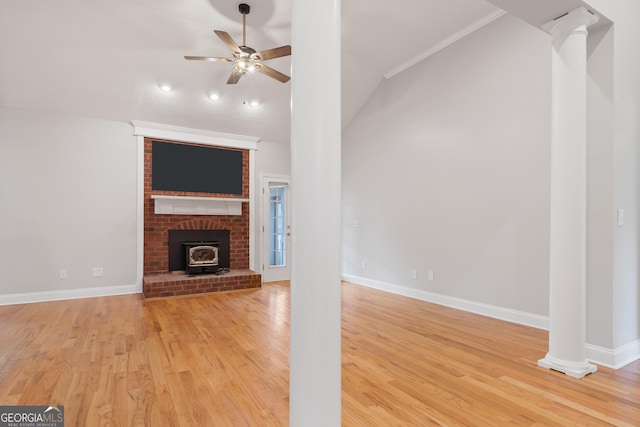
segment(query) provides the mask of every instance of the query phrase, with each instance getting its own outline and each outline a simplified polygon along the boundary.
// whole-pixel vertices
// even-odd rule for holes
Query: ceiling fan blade
[[[204,61],[223,62],[233,62],[234,60],[233,58],[219,57],[213,57],[193,56],[185,56],[183,57],[187,60],[200,60]]]
[[[238,46],[228,33],[223,31],[218,30],[214,30],[215,34],[228,46],[232,53],[236,55],[240,55],[242,52]]]
[[[280,57],[287,56],[291,55],[291,46],[289,45],[279,47],[258,52],[251,56],[261,60],[267,60]]]
[[[283,83],[285,83],[290,80],[290,77],[274,69],[263,64],[259,64],[261,65],[255,69],[258,69],[256,70],[262,73]]]
[[[230,75],[228,81],[227,79],[227,84],[237,84],[242,76],[242,74],[234,71],[232,71],[231,75]]]

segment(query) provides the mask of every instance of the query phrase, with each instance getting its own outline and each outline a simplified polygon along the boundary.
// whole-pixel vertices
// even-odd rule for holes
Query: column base
[[[538,366],[558,371],[575,378],[582,378],[587,375],[597,371],[597,366],[589,363],[586,361],[578,363],[566,361],[554,358],[548,354],[543,359],[538,360]]]

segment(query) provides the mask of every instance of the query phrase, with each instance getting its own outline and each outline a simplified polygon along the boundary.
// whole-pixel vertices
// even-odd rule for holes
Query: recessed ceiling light
[[[167,92],[171,92],[173,88],[172,88],[170,84],[166,83],[164,83],[159,86],[162,91]]]
[[[259,100],[255,99],[253,99],[249,101],[248,104],[250,107],[258,107],[260,104]]]
[[[215,101],[219,100],[221,98],[221,94],[217,92],[210,92],[208,95],[208,97],[210,100]]]

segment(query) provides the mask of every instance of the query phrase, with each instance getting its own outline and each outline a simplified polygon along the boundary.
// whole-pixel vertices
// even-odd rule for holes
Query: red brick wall
[[[248,150],[238,150],[243,152],[243,169],[242,196],[235,195],[204,193],[166,191],[152,190],[151,174],[152,158],[152,151],[151,144],[154,139],[145,138],[144,155],[144,275],[168,273],[168,230],[173,229],[189,230],[196,229],[223,230],[230,230],[230,269],[249,269],[249,215],[248,202],[242,203],[242,215],[220,215],[216,216],[206,215],[154,215],[154,202],[150,195],[172,195],[206,197],[243,198],[249,198],[249,155]]]

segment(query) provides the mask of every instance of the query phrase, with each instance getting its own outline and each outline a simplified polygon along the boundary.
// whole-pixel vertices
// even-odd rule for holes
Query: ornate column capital
[[[586,34],[588,27],[595,24],[599,21],[599,16],[583,6],[577,8],[543,25],[542,24],[542,29],[550,34],[554,37],[577,32],[583,32]]]

